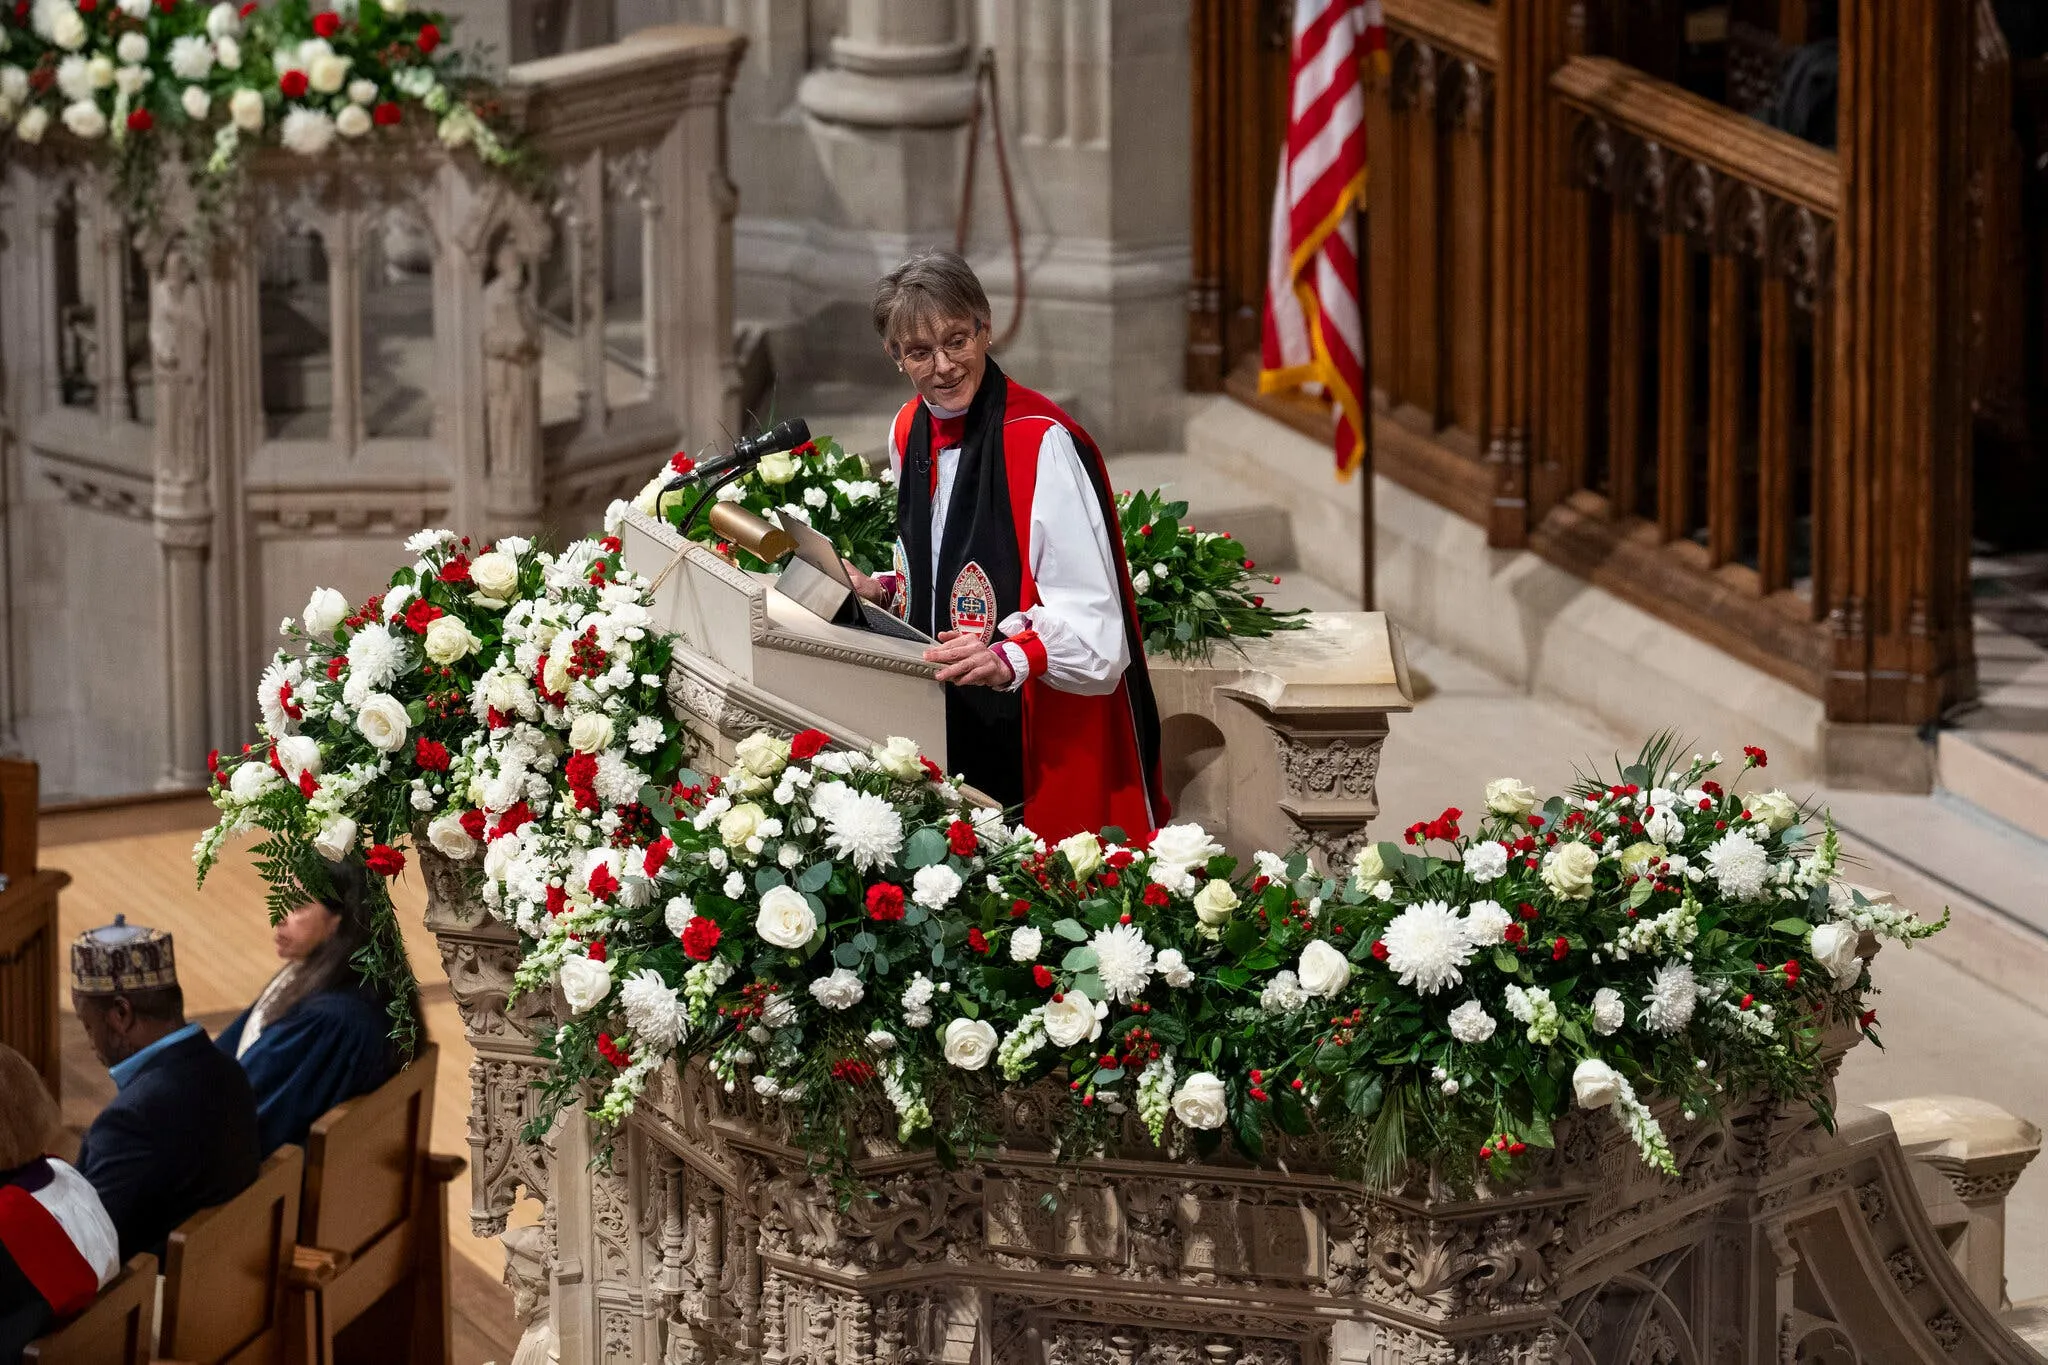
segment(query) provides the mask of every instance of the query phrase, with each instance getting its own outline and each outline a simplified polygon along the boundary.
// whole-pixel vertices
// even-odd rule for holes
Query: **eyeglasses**
[[[954,334],[936,347],[922,346],[906,349],[898,354],[904,368],[922,370],[931,367],[941,353],[956,364],[963,364],[971,352],[974,344],[981,334],[982,329],[978,324],[973,330]]]

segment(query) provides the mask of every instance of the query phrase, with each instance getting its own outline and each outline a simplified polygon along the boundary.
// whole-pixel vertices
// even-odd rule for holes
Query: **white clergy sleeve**
[[[1130,662],[1120,579],[1103,513],[1070,434],[1057,424],[1049,426],[1040,448],[1031,515],[1029,562],[1040,603],[1005,619],[999,626],[1005,636],[1026,628],[1036,632],[1045,654],[1044,682],[1056,689],[1086,696],[1112,693]],[[1001,650],[1014,667],[1023,650],[1007,644]],[[1021,686],[1023,674],[1019,669],[1012,686]]]

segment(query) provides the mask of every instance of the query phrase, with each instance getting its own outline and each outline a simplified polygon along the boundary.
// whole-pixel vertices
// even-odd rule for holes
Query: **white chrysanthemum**
[[[625,759],[622,750],[612,749],[598,756],[593,786],[601,802],[609,809],[638,802],[641,789],[648,781],[647,775]]]
[[[903,843],[902,817],[888,801],[871,794],[859,792],[840,783],[826,782],[814,789],[811,809],[825,822],[824,847],[835,856],[848,861],[862,873],[890,864]]]
[[[1692,967],[1683,961],[1669,960],[1660,966],[1644,999],[1646,1005],[1645,1022],[1652,1030],[1663,1033],[1674,1033],[1684,1028],[1692,1018],[1696,997],[1696,982]]]
[[[1488,1040],[1496,1032],[1497,1022],[1477,1000],[1468,1000],[1452,1011],[1447,1019],[1452,1036],[1461,1043],[1474,1044]]]
[[[960,890],[963,884],[963,879],[946,864],[935,864],[918,869],[913,879],[913,900],[933,911],[942,910]]]
[[[1625,1004],[1619,992],[1610,987],[1602,987],[1595,993],[1591,1007],[1594,1031],[1601,1036],[1611,1035],[1622,1027],[1625,1021]]]
[[[1149,984],[1154,970],[1154,951],[1136,924],[1119,924],[1097,932],[1089,942],[1097,954],[1097,970],[1108,998],[1121,1004],[1138,997]]]
[[[635,720],[627,732],[627,747],[630,752],[643,755],[654,752],[663,743],[664,731],[661,721],[651,716],[642,716]]]
[[[1725,894],[1739,901],[1755,900],[1760,894],[1769,875],[1769,861],[1767,851],[1744,830],[1732,830],[1705,851],[1703,858],[1709,872],[1716,878]]]
[[[1462,918],[1444,901],[1426,901],[1405,908],[1388,926],[1380,938],[1387,951],[1387,964],[1403,986],[1412,986],[1421,994],[1430,995],[1462,981],[1461,969],[1476,951]]]
[[[1264,1012],[1273,1014],[1289,1012],[1302,1007],[1308,998],[1293,970],[1283,969],[1277,973],[1262,990],[1260,1004]]]
[[[1465,933],[1475,947],[1486,947],[1503,943],[1506,929],[1514,922],[1514,916],[1499,903],[1489,900],[1474,902],[1465,913]]]
[[[381,690],[396,676],[403,659],[403,646],[382,623],[373,622],[362,627],[347,641],[348,675],[343,697],[353,706],[359,706],[370,693]]]
[[[1476,882],[1483,885],[1489,883],[1506,873],[1508,861],[1508,851],[1501,842],[1488,840],[1475,844],[1466,851],[1462,859],[1466,873]]]
[[[336,130],[333,118],[321,110],[300,106],[291,108],[286,114],[280,132],[280,139],[287,148],[302,156],[315,156],[325,151],[332,143]]]
[[[621,1004],[628,1026],[639,1041],[653,1049],[667,1051],[673,1048],[683,1034],[684,1020],[679,998],[675,990],[667,985],[659,973],[650,969],[642,969],[626,979],[620,991]]]

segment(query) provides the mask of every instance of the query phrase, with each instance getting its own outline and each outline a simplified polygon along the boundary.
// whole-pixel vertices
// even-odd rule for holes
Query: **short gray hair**
[[[898,338],[917,324],[965,317],[985,327],[993,316],[984,288],[970,266],[958,253],[942,248],[928,248],[915,253],[878,281],[872,304],[873,325],[886,346],[893,347]]]

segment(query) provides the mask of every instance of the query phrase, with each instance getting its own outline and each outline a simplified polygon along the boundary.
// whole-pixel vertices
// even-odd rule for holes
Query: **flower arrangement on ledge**
[[[470,146],[485,163],[508,168],[520,159],[518,150],[492,128],[489,92],[445,41],[450,21],[435,12],[410,10],[404,0],[348,0],[334,9],[316,9],[306,0],[285,0],[269,6],[197,0],[22,0],[0,15],[0,118],[22,143],[42,143],[52,134],[114,158],[132,206],[146,210],[160,165],[175,156],[193,166],[206,203],[237,173],[246,143],[271,138],[299,155],[317,158],[339,145],[371,141],[407,123],[412,109],[425,112],[445,146]]]
[[[1267,606],[1260,590],[1281,581],[1276,576],[1254,574],[1255,564],[1227,532],[1203,531],[1182,524],[1188,504],[1169,501],[1158,491],[1118,492],[1115,502],[1147,653],[1187,661],[1205,659],[1217,641],[1233,642],[1306,627],[1307,610],[1281,611]],[[717,494],[765,518],[776,512],[802,519],[833,540],[842,555],[866,572],[884,571],[892,564],[896,527],[896,489],[890,469],[873,470],[829,437],[818,437],[791,451],[774,453]],[[664,518],[679,529],[699,490],[664,491],[668,482],[695,469],[694,458],[682,451],[638,493],[633,504],[647,516]],[[693,538],[716,547],[740,567],[757,572],[770,568],[744,549],[722,543],[702,518],[689,531]]]
[[[650,618],[648,581],[625,568],[612,535],[552,552],[516,538],[475,546],[446,532],[420,532],[386,591],[357,606],[317,590],[259,685],[259,742],[211,763],[221,818],[194,850],[202,879],[230,835],[260,828],[259,862],[278,914],[319,891],[327,860],[354,856],[391,878],[416,837],[466,870],[484,903],[521,934],[517,989],[558,999],[558,1026],[538,1040],[552,1095],[614,1126],[631,1112],[656,1067],[697,1058],[725,1083],[782,1108],[804,1145],[843,1172],[877,1131],[959,1155],[984,1145],[1001,1088],[1056,1081],[1072,1096],[1060,1116],[1060,1152],[1080,1157],[1119,1143],[1133,1121],[1165,1152],[1265,1154],[1275,1135],[1312,1136],[1372,1182],[1395,1183],[1418,1161],[1454,1180],[1511,1180],[1571,1110],[1608,1110],[1654,1169],[1674,1169],[1665,1124],[1766,1094],[1827,1109],[1826,1031],[1846,1024],[1874,1033],[1865,935],[1912,942],[1942,927],[1867,901],[1838,881],[1836,835],[1781,793],[1721,785],[1719,755],[1680,761],[1661,738],[1613,777],[1545,798],[1513,778],[1490,783],[1475,821],[1451,808],[1325,876],[1297,853],[1258,852],[1242,866],[1197,825],[1171,825],[1141,839],[1112,828],[1048,843],[966,796],[906,739],[847,753],[817,731],[749,736],[725,773],[693,773],[664,690],[675,641]],[[412,981],[382,881],[377,934],[357,966],[389,983],[407,1020]]]

